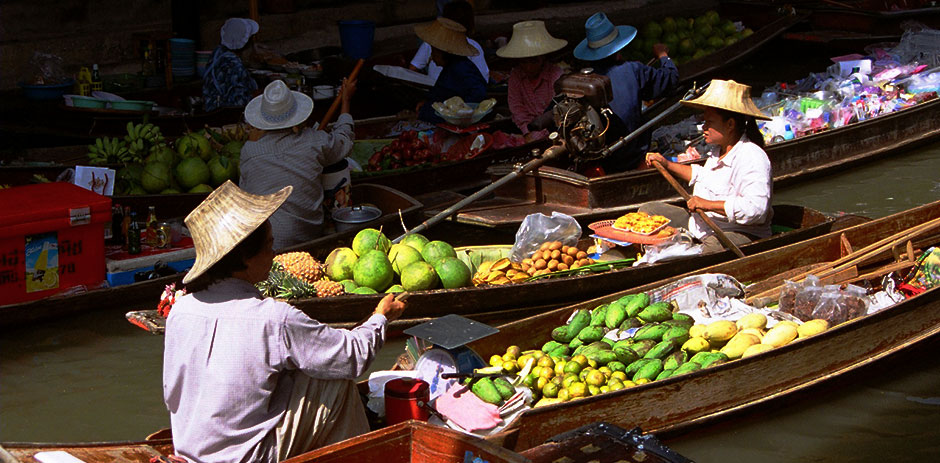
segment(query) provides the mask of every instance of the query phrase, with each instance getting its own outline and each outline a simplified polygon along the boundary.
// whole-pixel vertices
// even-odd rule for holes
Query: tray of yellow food
[[[609,239],[624,242],[643,244],[657,244],[670,238],[676,233],[676,229],[665,224],[653,232],[646,234],[637,233],[626,229],[615,227],[616,220],[603,220],[589,225],[589,227],[598,236]]]
[[[655,234],[666,228],[671,220],[661,215],[649,215],[643,212],[631,212],[615,220],[612,226],[615,229],[648,236]]]

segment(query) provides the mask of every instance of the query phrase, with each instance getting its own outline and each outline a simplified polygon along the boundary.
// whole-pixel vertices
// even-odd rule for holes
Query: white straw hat
[[[433,47],[455,55],[468,57],[475,56],[479,54],[478,50],[468,43],[466,33],[466,29],[460,24],[455,21],[441,17],[429,23],[414,26],[414,31],[419,38]]]
[[[252,99],[246,107],[244,112],[246,121],[254,127],[263,130],[274,130],[292,127],[305,121],[313,111],[314,103],[311,97],[300,92],[291,91],[283,81],[275,80],[266,86],[263,94]]]
[[[700,108],[710,107],[729,111],[755,117],[756,119],[771,120],[753,102],[750,97],[750,86],[738,83],[732,80],[725,80],[713,79],[702,96],[689,101],[681,101],[683,105]]]
[[[291,194],[292,186],[289,185],[274,193],[267,195],[256,195],[245,192],[229,180],[215,190],[186,217],[184,221],[192,237],[196,253],[195,263],[183,279],[185,285],[204,273],[266,221]]]
[[[498,49],[496,53],[499,57],[508,58],[525,58],[543,55],[557,51],[565,47],[568,42],[562,39],[558,39],[550,35],[546,29],[543,21],[524,21],[513,24],[513,32],[510,41],[504,46]]]

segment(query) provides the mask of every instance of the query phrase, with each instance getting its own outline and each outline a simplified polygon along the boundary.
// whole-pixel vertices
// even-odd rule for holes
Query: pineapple
[[[291,252],[278,255],[273,260],[280,265],[284,270],[298,279],[310,284],[313,284],[318,281],[323,277],[323,269],[322,264],[306,252]]]
[[[313,285],[316,289],[317,297],[330,297],[342,295],[344,292],[344,287],[341,283],[332,281],[326,278],[316,281]]]
[[[276,260],[272,265],[271,270],[267,279],[256,285],[265,297],[274,297],[280,299],[295,299],[316,296],[317,290],[315,286],[289,272],[279,263]]]

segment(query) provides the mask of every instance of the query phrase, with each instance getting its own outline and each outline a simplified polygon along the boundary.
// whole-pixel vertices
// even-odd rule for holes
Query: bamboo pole
[[[333,117],[340,106],[343,96],[343,92],[339,92],[335,98],[332,104],[324,116],[319,125],[320,130],[326,130],[326,125]],[[346,81],[352,81],[356,79],[360,70],[364,63],[364,59],[359,59]]]

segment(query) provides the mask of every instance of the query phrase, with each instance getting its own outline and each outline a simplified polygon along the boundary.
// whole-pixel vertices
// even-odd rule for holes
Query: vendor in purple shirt
[[[384,343],[387,323],[400,317],[405,305],[390,295],[381,300],[371,318],[353,330],[335,329],[315,321],[290,304],[262,296],[254,284],[267,278],[274,255],[269,217],[291,195],[290,185],[270,195],[253,195],[226,181],[185,219],[195,244],[196,262],[183,281],[190,293],[178,299],[167,317],[163,377],[164,400],[169,412],[176,455],[193,462],[275,462],[370,431],[354,379],[365,372]]]
[[[673,91],[678,81],[678,70],[668,55],[668,48],[663,44],[654,44],[653,53],[660,62],[659,69],[638,62],[622,61],[619,51],[635,38],[637,31],[633,26],[614,26],[604,13],[596,13],[585,22],[586,38],[574,50],[575,57],[586,62],[596,73],[609,76],[614,96],[609,105],[619,120],[611,120],[611,128],[607,134],[607,140],[611,142],[632,132],[643,124],[642,101],[658,98]],[[648,148],[651,136],[648,131],[602,161],[602,166],[607,173],[630,170],[639,166]]]
[[[431,106],[433,102],[442,102],[457,95],[467,103],[477,103],[486,98],[486,82],[476,66],[468,57],[477,55],[479,51],[467,42],[466,29],[458,23],[446,18],[438,18],[431,23],[415,26],[414,30],[418,36],[432,47],[432,60],[443,68],[435,84],[429,91],[427,100],[419,105],[418,112],[419,119],[434,123],[445,122],[436,114]]]

